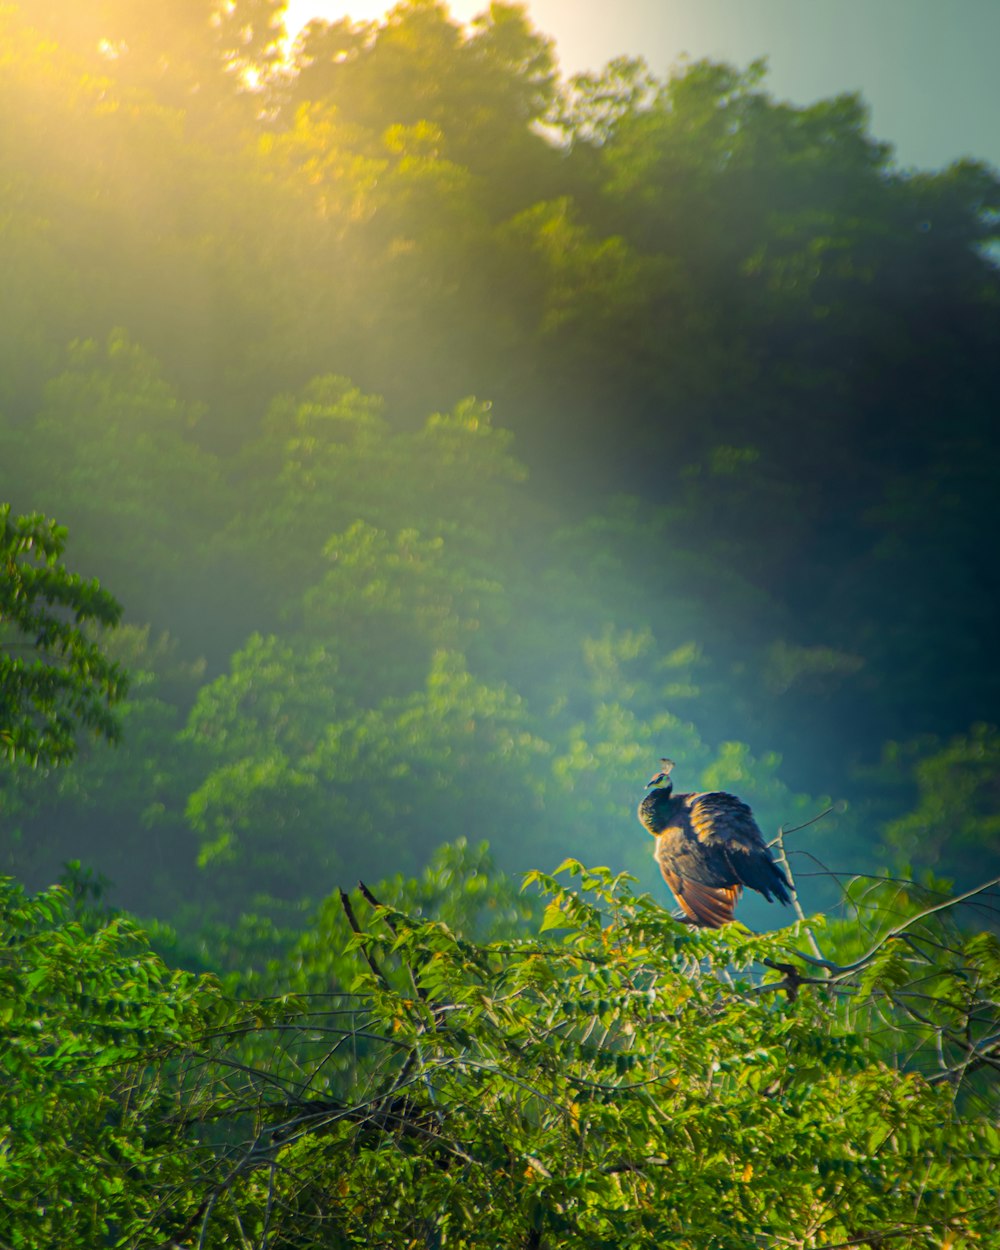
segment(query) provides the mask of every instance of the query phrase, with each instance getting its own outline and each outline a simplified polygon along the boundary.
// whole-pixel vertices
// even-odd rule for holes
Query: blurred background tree
[[[86,729],[111,743],[119,738],[120,725],[113,708],[128,692],[128,679],[124,671],[88,633],[88,627],[116,628],[121,618],[121,605],[94,579],[88,581],[68,571],[62,561],[67,531],[42,515],[12,516],[9,504],[0,504],[0,752],[11,763],[59,765],[75,757],[78,733]]]
[[[110,652],[134,673],[122,752],[82,751],[73,776],[16,769],[3,777],[2,863],[37,886],[78,858],[117,880],[121,902],[161,917],[284,924],[345,874],[419,871],[442,843],[489,837],[499,866],[512,872],[572,853],[655,876],[632,809],[656,758],[675,757],[686,788],[721,785],[749,796],[769,834],[837,803],[835,815],[796,836],[804,875],[813,856],[863,870],[903,859],[961,879],[998,862],[988,811],[1000,677],[992,658],[1000,586],[988,558],[998,527],[996,439],[999,179],[973,160],[937,172],[900,170],[853,94],[798,107],[771,98],[764,65],[687,64],[663,81],[633,60],[564,82],[549,43],[515,6],[496,4],[467,29],[428,0],[399,5],[382,23],[312,23],[282,60],[278,3],[170,1],[152,18],[137,3],[37,1],[0,10],[0,152],[7,175],[0,191],[0,495],[22,514],[41,508],[69,527],[80,572],[109,579],[127,607],[127,627]]]

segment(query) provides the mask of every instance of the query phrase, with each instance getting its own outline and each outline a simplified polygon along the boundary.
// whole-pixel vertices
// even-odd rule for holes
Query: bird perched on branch
[[[791,885],[774,860],[748,805],[725,791],[674,795],[670,774],[674,762],[664,759],[659,770],[646,785],[649,792],[638,806],[638,819],[656,840],[654,855],[666,882],[691,923],[716,929],[733,920],[735,908],[745,886],[760,892],[768,901],[791,902]]]

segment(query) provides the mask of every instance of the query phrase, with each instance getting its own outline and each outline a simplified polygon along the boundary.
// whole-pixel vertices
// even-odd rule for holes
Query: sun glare
[[[332,22],[347,17],[357,21],[368,21],[380,18],[394,6],[382,0],[319,0],[289,0],[285,17],[286,29],[292,39],[308,21],[317,18]],[[450,0],[448,7],[453,17],[462,22],[469,21],[487,7],[487,0]]]

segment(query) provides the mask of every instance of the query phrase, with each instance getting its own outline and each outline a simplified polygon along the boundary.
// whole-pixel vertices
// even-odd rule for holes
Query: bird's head
[[[661,759],[661,768],[649,781],[646,788],[656,788],[668,790],[668,792],[672,790],[672,783],[670,779],[670,773],[674,765],[674,761],[667,759]]]

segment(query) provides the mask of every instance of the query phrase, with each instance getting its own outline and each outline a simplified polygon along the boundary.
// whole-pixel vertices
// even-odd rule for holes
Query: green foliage
[[[321,100],[329,103],[352,125],[377,135],[396,125],[411,126],[429,124],[436,128],[449,154],[478,173],[507,171],[513,159],[533,149],[528,126],[544,118],[555,96],[555,75],[551,44],[531,29],[520,6],[492,2],[466,32],[451,18],[445,5],[437,0],[418,0],[394,8],[383,24],[313,23],[303,32],[296,50],[297,72],[290,85],[289,104]]]
[[[223,878],[230,899],[236,885],[285,897],[333,885],[334,881],[394,863],[411,872],[442,842],[443,830],[460,829],[502,845],[506,831],[534,804],[533,765],[547,748],[532,735],[523,702],[507,688],[477,682],[456,653],[440,652],[433,656],[423,689],[403,697],[389,697],[366,709],[338,695],[338,671],[322,647],[294,655],[272,640],[255,639],[237,660],[234,673],[204,690],[192,714],[191,740],[220,756],[220,762],[190,799],[187,814],[202,837],[201,864]]]
[[[1000,736],[994,727],[978,724],[947,742],[933,739],[905,744],[887,743],[881,767],[895,779],[904,776],[916,792],[909,801],[902,797],[885,829],[885,842],[902,863],[920,863],[969,884],[1000,871],[997,851],[1000,828],[997,800],[1000,789]]]
[[[68,572],[62,562],[67,530],[40,514],[12,517],[9,503],[0,505],[0,713],[0,744],[7,759],[58,764],[74,757],[79,729],[85,729],[114,742],[120,729],[112,709],[127,691],[127,679],[121,667],[107,658],[101,645],[88,635],[85,627],[92,623],[113,629],[121,618],[121,605],[96,582]]]
[[[736,925],[715,933],[681,926],[623,875],[568,860],[554,875],[528,874],[546,904],[538,937],[509,927],[520,907],[480,852],[457,846],[419,881],[386,883],[386,896],[341,894],[325,903],[315,934],[270,974],[277,996],[226,1003],[212,981],[168,971],[124,918],[83,925],[63,889],[31,899],[5,886],[1,1026],[10,1063],[0,1093],[5,1139],[1,1207],[6,1244],[139,1247],[154,1244],[355,1246],[716,1246],[792,1243],[808,1248],[894,1241],[919,1250],[992,1244],[997,1235],[996,1082],[979,1080],[996,1062],[1000,953],[993,935],[965,933],[925,912],[904,917],[851,962],[816,961],[803,952],[804,923],[762,938]],[[494,892],[503,915],[472,937]],[[862,910],[846,928],[861,936],[879,917]]]
[[[5,1075],[0,1087],[0,1227],[4,1243],[18,1249],[41,1245],[72,1247],[150,1244],[178,1227],[191,1180],[212,1153],[193,1139],[174,1115],[168,1087],[184,1087],[183,1065],[177,1063],[199,1033],[225,1018],[225,1008],[213,984],[167,968],[149,949],[143,932],[122,916],[95,927],[80,921],[70,891],[57,886],[31,899],[6,879],[0,885],[0,922],[4,936],[0,956],[0,1017]]]
[[[208,538],[222,527],[231,504],[216,460],[194,441],[200,414],[196,406],[183,403],[164,378],[156,360],[116,330],[102,347],[91,341],[72,344],[68,352],[67,368],[46,384],[38,413],[20,432],[16,450],[24,467],[17,494],[65,517],[81,559],[120,585],[142,586],[144,570],[156,568],[159,581],[156,599],[147,590],[132,597],[129,607],[144,618],[166,599],[179,594],[206,565]],[[187,506],[177,507],[181,497],[187,497]]]
[[[938,173],[898,171],[855,95],[795,107],[767,95],[765,70],[696,62],[661,82],[636,60],[561,83],[551,47],[516,5],[495,3],[465,29],[436,0],[408,0],[378,23],[314,22],[279,66],[277,0],[38,1],[0,5],[0,493],[0,720],[3,863],[36,884],[65,877],[35,896],[0,885],[0,1244],[7,1246],[613,1247],[882,1246],[964,1250],[997,1244],[999,953],[988,890],[955,902],[942,880],[870,873],[885,855],[977,879],[995,858],[998,769],[995,575],[983,555],[997,520],[998,177],[970,160]],[[842,910],[772,933],[681,926],[619,870],[664,893],[632,807],[663,753],[685,788],[728,788],[750,802],[767,837],[799,824],[787,847],[808,907],[812,874],[836,866]],[[65,531],[32,508],[68,522],[79,567],[114,582],[133,617],[124,629],[115,599],[62,564]],[[521,894],[508,872],[572,856]],[[230,996],[166,962],[224,973]],[[816,825],[824,790],[853,800]],[[741,915],[762,926],[783,918],[747,900]],[[114,739],[121,751],[89,750],[80,730]],[[116,904],[159,917],[144,933]]]
[[[78,740],[72,769],[41,763],[29,768],[23,761],[0,777],[0,805],[3,811],[3,870],[29,882],[50,881],[60,863],[84,855],[115,887],[118,899],[162,916],[171,914],[191,893],[177,867],[195,857],[195,838],[182,819],[186,797],[201,777],[201,765],[192,746],[178,734],[184,719],[181,709],[189,705],[204,677],[204,665],[183,660],[176,641],[165,634],[154,640],[148,627],[122,625],[101,640],[106,660],[129,674],[129,690],[114,708],[121,733],[114,752],[106,751],[99,741]]]
[[[462,939],[481,941],[511,940],[523,936],[526,925],[537,917],[537,900],[521,891],[511,877],[498,870],[487,843],[471,846],[462,839],[438,848],[418,877],[405,877],[401,872],[370,884],[369,899],[354,893],[353,906],[358,923],[367,931],[378,917],[371,901],[412,918],[438,921]],[[348,987],[356,977],[357,948],[340,896],[333,894],[321,904],[307,929],[281,957],[271,962],[266,978],[251,981],[258,993],[264,988],[276,991],[287,986],[297,993],[318,994],[333,986]],[[399,986],[407,988],[405,975]]]
[[[241,0],[231,4],[213,0],[186,0],[167,9],[143,13],[127,0],[91,0],[83,6],[68,0],[33,0],[20,4],[30,25],[69,46],[93,68],[113,68],[118,81],[153,94],[160,103],[188,109],[204,122],[234,110],[235,97],[277,64],[280,52],[282,0]]]

